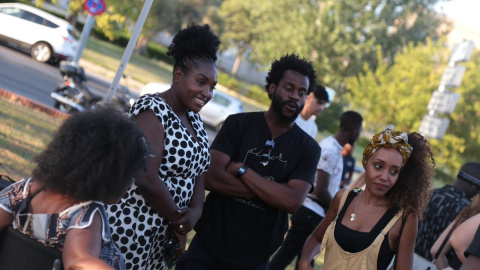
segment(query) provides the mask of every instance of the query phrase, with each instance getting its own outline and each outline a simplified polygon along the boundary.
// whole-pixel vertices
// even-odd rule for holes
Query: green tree
[[[448,58],[451,54],[451,50],[444,47],[442,42],[433,42],[427,39],[427,43],[416,46],[411,43],[396,55],[393,66],[380,61],[374,71],[365,64],[363,74],[346,79],[348,91],[346,96],[351,108],[361,112],[365,120],[365,129],[367,134],[380,131],[388,124],[393,124],[399,129],[411,132],[418,131],[422,118],[427,112],[427,106],[432,96],[432,92],[438,88],[441,77],[448,63]],[[463,64],[467,69],[461,86],[457,89],[449,89],[448,91],[460,93],[461,97],[454,112],[450,115],[439,115],[439,117],[447,118],[451,121],[443,140],[429,139],[436,162],[438,167],[452,174],[458,171],[462,164],[468,161],[480,159],[480,127],[477,120],[480,116],[480,99],[478,92],[480,85],[480,52],[476,51],[469,62]],[[378,50],[378,59],[384,59],[382,52]]]
[[[401,51],[395,58],[395,64],[391,65],[385,61],[378,62],[374,70],[365,64],[363,73],[357,77],[351,77],[346,79],[348,90],[346,97],[352,109],[361,111],[366,123],[365,129],[369,131],[377,132],[384,128],[387,124],[392,123],[400,129],[409,130],[417,130],[424,114],[432,93],[438,86],[443,70],[447,65],[447,49],[440,44],[429,40],[423,45],[415,46],[412,42]],[[379,47],[377,53],[377,59],[385,59]]]
[[[480,127],[478,119],[480,119],[480,96],[479,92],[480,86],[480,57],[480,50],[473,53],[471,59],[467,62],[458,64],[466,66],[466,71],[461,84],[459,88],[448,90],[460,94],[460,99],[454,111],[450,116],[450,123],[445,136],[441,141],[432,140],[432,143],[435,147],[436,158],[443,167],[455,174],[462,164],[469,161],[476,161],[480,160]]]
[[[248,52],[248,59],[267,66],[272,60],[281,56],[287,53],[296,53],[302,55],[309,55],[309,46],[306,42],[306,34],[308,31],[308,24],[304,15],[305,11],[297,1],[287,0],[267,0],[263,1],[245,0],[225,0],[220,6],[220,12],[225,22],[223,35],[221,36],[222,42],[222,50],[234,47],[237,49],[236,61],[231,73],[235,76],[242,59]]]
[[[440,0],[358,0],[346,1],[326,0],[322,1],[302,0],[267,0],[263,1],[243,0],[225,0],[220,7],[225,20],[225,33],[222,39],[224,44],[238,49],[238,58],[242,56],[246,51],[250,51],[250,60],[266,65],[275,58],[288,52],[300,54],[309,58],[313,61],[322,81],[336,88],[342,85],[343,78],[355,75],[362,70],[365,62],[374,68],[377,61],[376,47],[380,46],[383,55],[391,64],[397,51],[410,42],[424,42],[427,37],[436,38],[442,33],[436,33],[440,21],[432,10],[432,6]]]

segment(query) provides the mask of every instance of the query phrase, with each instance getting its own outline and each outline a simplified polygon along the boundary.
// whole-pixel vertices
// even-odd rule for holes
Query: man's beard
[[[276,92],[276,90],[274,94],[272,97],[272,107],[277,116],[280,120],[285,122],[290,123],[294,122],[300,113],[304,106],[299,107],[296,102],[289,100],[285,101],[281,101],[279,97],[277,97]],[[284,114],[283,109],[283,107],[287,105],[288,104],[297,108],[296,112],[293,115],[289,116]]]

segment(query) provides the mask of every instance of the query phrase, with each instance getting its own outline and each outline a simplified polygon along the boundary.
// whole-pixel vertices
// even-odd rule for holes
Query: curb
[[[14,93],[4,89],[0,88],[0,98],[2,98],[12,102],[21,104],[21,105],[41,111],[55,118],[59,118],[66,119],[70,116],[69,115],[59,110],[53,108],[42,103],[33,100],[28,98]]]

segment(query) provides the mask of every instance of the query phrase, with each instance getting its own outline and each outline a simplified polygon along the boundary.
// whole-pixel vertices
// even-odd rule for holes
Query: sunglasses
[[[271,155],[270,157],[271,152],[273,149],[275,145],[275,142],[272,140],[267,140],[264,147],[266,152],[265,154],[262,154],[260,163],[264,166],[267,166],[269,163],[271,159]]]

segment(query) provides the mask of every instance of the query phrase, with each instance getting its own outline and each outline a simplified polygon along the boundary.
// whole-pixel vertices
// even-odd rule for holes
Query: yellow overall
[[[384,240],[386,234],[401,217],[403,211],[399,211],[390,221],[369,247],[357,253],[351,253],[343,250],[336,241],[334,235],[334,230],[338,216],[350,191],[351,190],[345,190],[341,200],[335,220],[331,222],[326,231],[322,241],[320,254],[325,248],[325,261],[322,268],[327,270],[332,269],[336,270],[345,269],[377,270],[377,260],[382,241]]]

